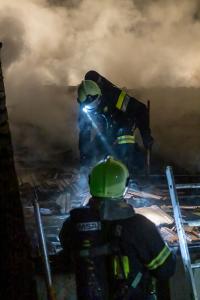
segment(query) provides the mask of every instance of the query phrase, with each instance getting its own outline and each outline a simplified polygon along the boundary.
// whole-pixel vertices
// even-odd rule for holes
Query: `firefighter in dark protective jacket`
[[[149,288],[152,277],[161,280],[168,280],[173,274],[175,270],[175,257],[164,242],[156,226],[149,220],[140,214],[136,214],[131,206],[125,202],[123,196],[125,192],[129,175],[127,168],[123,163],[111,157],[107,157],[106,159],[99,162],[92,170],[89,179],[90,192],[92,197],[86,206],[71,210],[70,216],[64,223],[60,233],[60,240],[67,259],[66,264],[72,263],[75,268],[77,291],[78,300],[145,300],[150,299],[151,290]]]
[[[134,98],[129,96],[125,91],[112,84],[112,83],[95,71],[89,71],[86,74],[84,79],[78,87],[78,101],[80,105],[79,124],[79,140],[80,160],[82,166],[94,165],[98,161],[103,158],[108,154],[114,156],[119,159],[129,168],[129,172],[134,175],[144,169],[145,162],[144,155],[135,140],[135,129],[138,128],[142,138],[145,149],[150,149],[153,143],[153,139],[151,135],[151,131],[149,125],[149,114],[146,105]]]

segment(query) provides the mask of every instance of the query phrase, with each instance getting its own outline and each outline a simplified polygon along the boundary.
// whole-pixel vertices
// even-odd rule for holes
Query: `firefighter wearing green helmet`
[[[130,175],[143,172],[145,167],[145,149],[150,149],[153,143],[153,139],[151,135],[151,131],[149,125],[149,112],[145,104],[135,98],[128,95],[127,92],[119,88],[95,71],[90,71],[85,74],[85,78],[80,84],[78,88],[78,102],[80,106],[79,121],[79,146],[81,166],[91,166],[107,155],[112,155],[121,160],[128,166]],[[143,141],[144,149],[140,148],[136,140],[135,133],[136,128],[138,128]]]
[[[125,165],[112,157],[109,157],[99,162],[92,170],[89,177],[89,185],[91,196],[92,196],[86,206],[71,210],[70,216],[64,223],[60,233],[60,241],[67,259],[66,264],[73,263],[76,276],[77,296],[77,300],[149,300],[152,295],[149,288],[152,276],[159,280],[168,280],[173,274],[175,270],[175,257],[164,242],[156,226],[149,220],[143,216],[135,213],[133,207],[126,203],[124,198],[129,178],[129,173]]]

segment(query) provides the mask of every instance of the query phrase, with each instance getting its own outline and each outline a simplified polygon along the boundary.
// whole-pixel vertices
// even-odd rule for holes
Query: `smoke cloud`
[[[170,0],[166,1],[128,0],[103,0],[99,1],[85,0],[48,0],[0,0],[0,38],[4,43],[2,59],[9,115],[12,126],[14,144],[21,143],[33,149],[39,155],[46,155],[55,144],[72,150],[74,154],[78,156],[77,145],[78,136],[76,121],[77,115],[76,88],[68,88],[78,84],[88,70],[95,69],[114,83],[129,89],[134,89],[133,95],[138,95],[144,101],[150,98],[152,105],[151,123],[155,140],[155,151],[160,152],[168,159],[191,170],[200,171],[200,162],[198,134],[199,126],[198,115],[200,90],[200,58],[199,54],[200,44],[199,0]]]

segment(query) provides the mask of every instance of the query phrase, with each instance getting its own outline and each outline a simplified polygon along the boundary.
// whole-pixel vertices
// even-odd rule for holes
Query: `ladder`
[[[182,259],[185,272],[191,288],[192,295],[192,299],[195,300],[200,300],[200,294],[198,297],[197,290],[197,285],[195,281],[193,270],[199,268],[200,268],[200,263],[193,263],[192,264],[190,255],[186,238],[185,229],[184,231],[183,221],[178,198],[177,189],[183,189],[200,188],[200,184],[175,184],[174,176],[172,167],[168,166],[166,168],[166,174],[168,185],[171,200],[172,204],[175,222],[177,230],[177,232],[179,240],[179,245]],[[192,223],[187,223],[188,226],[192,226]]]

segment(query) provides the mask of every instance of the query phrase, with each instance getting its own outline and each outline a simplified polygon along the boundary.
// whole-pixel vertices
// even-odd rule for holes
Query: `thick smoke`
[[[199,54],[200,42],[199,1],[195,0],[172,1],[109,0],[95,1],[91,0],[61,1],[51,0],[0,0],[0,38],[4,43],[2,59],[3,63],[9,115],[12,126],[14,143],[29,146],[31,150],[38,155],[45,155],[56,145],[70,149],[77,155],[77,135],[76,120],[77,114],[76,89],[69,89],[68,86],[76,86],[89,69],[95,69],[116,84],[131,89],[144,100],[148,99],[152,100],[151,124],[155,138],[155,151],[161,152],[168,159],[190,169],[199,170],[200,161],[198,136],[199,124],[198,118],[200,77],[200,58]]]

